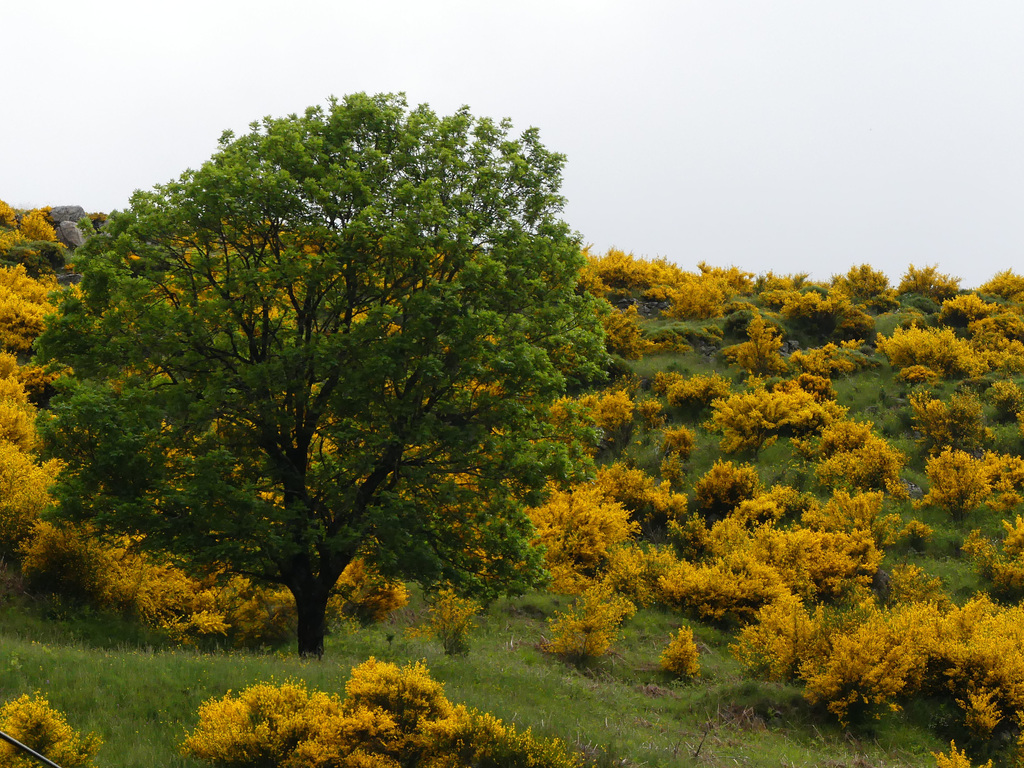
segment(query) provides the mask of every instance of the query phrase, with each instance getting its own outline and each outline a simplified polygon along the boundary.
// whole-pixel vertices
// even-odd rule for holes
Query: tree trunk
[[[296,604],[298,624],[297,629],[297,648],[299,656],[306,658],[312,657],[321,658],[324,652],[324,639],[326,631],[326,610],[329,591],[315,579],[300,589],[292,587],[292,591]]]

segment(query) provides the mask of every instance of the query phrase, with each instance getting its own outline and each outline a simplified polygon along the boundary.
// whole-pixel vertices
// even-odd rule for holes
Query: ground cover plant
[[[318,229],[264,231],[263,213],[232,221],[227,211],[199,222],[232,235],[182,244],[186,215],[169,230],[167,199],[142,195],[136,211],[80,249],[85,288],[65,288],[18,262],[0,268],[0,707],[22,725],[34,717],[46,747],[84,765],[647,765],[1012,766],[1024,761],[1024,521],[1024,279],[1007,271],[972,291],[936,267],[910,268],[897,285],[866,264],[825,281],[700,264],[694,270],[613,250],[601,256],[580,248],[554,218],[536,227],[559,276],[543,278],[565,307],[523,273],[501,277],[487,259],[467,267],[483,295],[457,309],[473,329],[432,338],[433,357],[413,358],[426,326],[383,289],[457,310],[448,284],[429,271],[462,252],[417,251],[427,272],[384,271],[361,285],[373,295],[348,314],[347,334],[369,334],[425,366],[418,374],[383,365],[378,406],[389,428],[374,436],[345,389],[313,375],[326,353],[298,346],[265,370],[215,375],[153,331],[187,331],[225,355],[234,337],[164,307],[232,307],[232,294],[214,291],[233,269],[233,252],[256,254],[270,241],[323,278],[330,238]],[[292,364],[316,379],[307,396],[332,388],[341,399],[315,435],[301,510],[265,447],[276,444],[225,406],[257,381],[285,383]],[[367,482],[368,527],[332,527],[322,515],[345,489],[315,490],[349,474]],[[0,207],[0,244],[46,237],[46,213]],[[313,632],[289,577],[323,566]],[[292,310],[268,300],[239,324],[272,339]],[[402,255],[407,231],[370,239],[367,229],[341,252]],[[542,327],[525,328],[524,314],[544,308],[580,324],[530,347]],[[93,331],[124,316],[140,335],[108,350]],[[422,112],[414,128],[453,136],[473,122],[466,114],[450,125]],[[182,547],[209,530],[220,530],[219,548],[196,556]],[[357,101],[346,106],[396,120],[398,103]],[[402,460],[377,471],[370,459],[402,438]],[[537,173],[553,185],[559,160],[536,146]],[[302,419],[297,400],[273,426],[283,440]],[[250,278],[284,302],[269,261]],[[467,370],[445,369],[456,348],[478,352]],[[524,221],[543,214],[533,209],[512,215],[511,254]],[[161,192],[198,200],[189,178]],[[485,144],[507,128],[481,123]],[[277,151],[253,135],[240,148]],[[230,151],[221,170],[246,175]],[[229,531],[224,521],[241,510],[250,516]],[[436,189],[405,190],[422,204]],[[278,141],[289,122],[264,126]],[[457,398],[451,409],[434,404],[433,396]],[[440,516],[414,522],[425,507]]]

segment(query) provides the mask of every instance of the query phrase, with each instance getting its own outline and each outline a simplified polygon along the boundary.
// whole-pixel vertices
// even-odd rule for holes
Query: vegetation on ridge
[[[313,369],[364,333],[380,343],[381,374],[355,368],[356,346],[349,350],[346,386],[309,467],[334,481],[365,458],[358,446],[394,443],[398,422],[356,418],[408,414],[401,398],[354,404],[362,385],[389,393],[421,362],[471,410],[493,407],[467,444],[463,424],[419,426],[406,449],[415,460],[374,503],[379,519],[364,547],[337,530],[324,539],[348,542],[319,611],[328,659],[311,663],[280,652],[300,627],[295,589],[252,564],[269,553],[279,559],[322,530],[283,536],[295,507],[277,497],[259,457],[238,416],[217,396],[255,390],[252,381],[218,372],[188,344],[225,352],[236,330],[205,316],[206,303],[281,330],[291,320],[287,304],[244,305],[221,281],[250,279],[270,291],[285,263],[240,276],[224,253],[275,243],[314,273],[328,256],[285,226],[263,233],[265,206],[248,217],[201,206],[189,177],[147,196],[76,256],[85,284],[62,289],[18,263],[0,269],[0,525],[2,537],[0,718],[26,717],[71,759],[105,765],[727,765],[1016,765],[1024,761],[1024,451],[1024,278],[1007,270],[971,292],[935,267],[911,267],[896,286],[867,264],[825,281],[700,264],[695,271],[617,251],[582,253],[553,219],[527,244],[518,219],[503,264],[523,271],[502,275],[493,249],[465,258],[476,287],[456,297],[420,273],[387,270],[359,284],[378,299],[350,312],[349,334],[311,357]],[[321,113],[266,125],[195,176],[213,190],[244,171],[235,154],[319,124]],[[167,546],[179,534],[188,546],[238,512],[247,535],[217,541],[226,557]],[[340,240],[350,258],[409,254],[403,227],[391,237]],[[415,273],[411,295],[456,314],[419,316],[378,293]],[[459,137],[473,121],[463,112],[451,124],[420,111],[418,129]],[[440,373],[454,348],[477,351],[469,378]],[[565,332],[532,349],[531,308]],[[290,353],[258,376],[283,386],[301,354]],[[441,543],[431,551],[454,567],[423,568],[417,535]],[[397,120],[393,102],[355,100],[366,113]],[[31,218],[0,206],[0,237]],[[318,283],[303,271],[286,279],[294,298]],[[552,260],[542,279],[529,276],[539,242]],[[494,495],[500,473],[520,468],[522,483]],[[235,506],[237,488],[264,493],[262,506]],[[458,322],[476,318],[488,334],[456,337]],[[441,517],[412,526],[414,512],[432,501]],[[109,322],[129,331],[105,348],[101,331]],[[556,174],[558,161],[535,147],[540,171]],[[209,222],[219,237],[179,239]],[[428,458],[454,483],[446,486],[422,467]],[[45,370],[28,356],[41,331]],[[388,530],[408,533],[413,543],[379,540]],[[586,345],[603,325],[605,353]],[[527,220],[558,202],[543,195]],[[506,549],[493,548],[504,531],[514,533]],[[480,589],[492,577],[514,589]],[[302,237],[329,242],[316,226]],[[487,142],[505,129],[487,124]]]

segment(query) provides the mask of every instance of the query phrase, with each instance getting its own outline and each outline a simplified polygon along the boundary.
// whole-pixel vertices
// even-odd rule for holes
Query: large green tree
[[[385,573],[492,594],[526,588],[542,571],[522,505],[535,502],[546,479],[572,473],[574,460],[549,433],[545,407],[568,386],[597,377],[604,359],[594,300],[575,285],[582,260],[578,239],[560,218],[562,156],[543,147],[534,128],[514,137],[509,123],[475,118],[465,109],[441,118],[425,106],[409,110],[403,96],[357,94],[283,119],[265,119],[240,138],[226,133],[212,159],[173,182],[133,195],[129,210],[112,216],[106,231],[75,253],[83,283],[65,296],[39,344],[40,357],[69,365],[74,372],[43,430],[50,454],[67,462],[57,489],[63,512],[106,531],[144,534],[146,543],[200,564],[221,564],[241,574],[288,587],[297,602],[299,653],[322,654],[327,598],[344,568],[357,556],[368,556]]]

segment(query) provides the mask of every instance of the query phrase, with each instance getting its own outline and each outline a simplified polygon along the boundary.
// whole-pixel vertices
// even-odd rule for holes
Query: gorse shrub
[[[278,647],[293,638],[296,625],[296,608],[293,596],[285,587],[274,588],[258,585],[244,577],[235,575],[225,579],[221,573],[213,589],[218,610],[223,615],[226,625],[226,636],[232,646],[244,648]],[[337,602],[330,602],[329,609],[341,609]]]
[[[850,374],[869,365],[869,358],[859,351],[859,343],[854,340],[837,344],[831,342],[823,346],[804,350],[796,350],[789,356],[789,362],[802,372],[828,378]]]
[[[830,633],[828,651],[806,660],[799,673],[805,681],[805,697],[813,704],[823,704],[843,723],[859,720],[879,708],[896,709],[901,700],[920,687],[928,666],[927,642],[934,634],[932,619],[938,612],[934,607],[926,604],[914,604],[892,614],[870,611],[865,621],[843,631]]]
[[[42,210],[33,210],[22,217],[19,228],[22,234],[26,239],[30,240],[54,242],[57,240],[55,231],[47,216],[46,212]]]
[[[953,393],[947,403],[931,397],[926,392],[912,393],[909,399],[914,415],[915,424],[922,434],[921,441],[932,455],[937,454],[945,448],[952,448],[970,452],[978,450],[993,440],[993,433],[985,424],[981,404],[977,396],[971,392]]]
[[[832,340],[864,340],[873,335],[874,322],[870,316],[853,306],[848,297],[841,291],[831,291],[826,294],[815,289],[802,291],[788,291],[782,293],[780,312],[799,331],[819,341]]]
[[[755,312],[747,326],[748,341],[726,348],[723,352],[727,359],[734,362],[750,374],[757,376],[769,376],[785,372],[789,367],[780,354],[782,343],[781,333],[774,325],[768,324],[760,313]]]
[[[92,605],[100,605],[106,590],[106,579],[115,564],[111,552],[86,531],[65,524],[59,527],[48,521],[39,521],[31,538],[22,547],[22,574],[29,590],[41,594],[51,594]]]
[[[897,379],[912,385],[918,384],[933,385],[942,379],[941,375],[931,368],[923,365],[911,365],[900,369],[897,375]]]
[[[657,602],[659,598],[658,580],[679,560],[668,547],[642,546],[630,543],[613,548],[609,551],[608,562],[601,582],[614,593],[625,597],[639,606],[647,607]]]
[[[933,528],[922,521],[914,519],[905,524],[898,536],[899,540],[907,542],[913,548],[918,551],[922,550],[925,544],[932,540],[934,533]]]
[[[520,731],[489,715],[453,705],[444,695],[443,685],[432,679],[425,666],[418,663],[402,667],[372,658],[353,668],[344,699],[332,694],[307,690],[302,683],[258,684],[201,705],[198,725],[181,746],[185,755],[220,766],[236,768],[398,768],[417,765],[426,768],[461,768],[470,765],[482,768],[577,768],[582,761],[560,741],[537,739],[528,730]]]
[[[898,305],[898,301],[895,290],[891,287],[889,279],[885,273],[874,269],[865,263],[851,268],[845,275],[832,277],[831,282],[834,289],[838,289],[854,303],[865,306],[876,311],[886,311]]]
[[[950,742],[950,751],[948,754],[944,753],[931,753],[935,760],[935,768],[992,768],[992,761],[990,760],[985,764],[976,766],[972,763],[965,751],[958,751],[954,740]]]
[[[891,570],[885,600],[886,605],[891,606],[908,603],[933,603],[944,608],[950,604],[950,600],[939,577],[930,576],[917,565],[906,563],[893,566]]]
[[[755,455],[776,442],[781,437],[806,437],[817,433],[824,427],[845,414],[845,409],[833,401],[821,402],[811,393],[799,388],[789,390],[767,389],[762,385],[747,391],[713,401],[711,417],[705,425],[708,430],[722,433],[720,449],[724,452],[752,451]]]
[[[38,693],[33,696],[24,695],[0,707],[0,730],[52,761],[65,768],[90,768],[95,765],[92,759],[103,743],[96,733],[83,736],[71,727],[63,714],[51,708],[47,699]],[[40,763],[5,741],[0,743],[0,768],[36,768]]]
[[[807,440],[794,440],[794,447],[807,458],[813,460],[816,477],[823,485],[832,489],[845,489],[853,491],[883,491],[897,498],[905,498],[907,494],[899,475],[907,462],[907,457],[888,442],[874,433],[870,424],[841,419],[824,426],[818,437]]]
[[[911,264],[908,268],[896,290],[900,294],[914,293],[929,297],[935,302],[940,303],[954,296],[959,291],[960,279],[949,275],[939,273],[935,265],[918,268]]]
[[[619,625],[635,613],[636,607],[630,600],[614,593],[606,586],[600,585],[591,588],[581,594],[570,608],[553,616],[548,622],[552,637],[545,647],[548,652],[562,656],[576,664],[604,655],[614,641]]]
[[[848,531],[832,531],[814,530],[797,526],[785,529],[777,529],[769,525],[758,527],[750,539],[750,555],[758,562],[773,568],[786,589],[805,598],[826,601],[837,601],[858,588],[865,589],[870,585],[883,556],[876,546],[871,531],[859,528]]]
[[[696,438],[693,431],[684,426],[665,429],[662,434],[661,448],[663,452],[676,454],[680,459],[684,461],[689,458],[696,444]]]
[[[523,768],[581,768],[583,762],[580,756],[571,752],[562,741],[554,739],[536,739],[529,730],[519,731],[512,725],[506,724],[489,714],[459,709],[456,717],[429,724],[426,729],[430,735],[432,744],[429,756],[423,763],[424,768]]]
[[[0,231],[0,255],[11,261],[10,252],[16,247],[25,242],[26,238],[22,233],[16,230],[8,230],[4,231]]]
[[[0,227],[12,228],[17,226],[17,215],[15,210],[8,204],[4,201],[0,199]]]
[[[61,465],[56,459],[41,463],[13,443],[0,440],[0,559],[18,563],[23,557],[22,549],[30,540],[41,513],[51,502],[50,487]]]
[[[686,626],[682,626],[672,637],[669,644],[662,653],[659,660],[661,668],[679,677],[688,678],[700,676],[699,656],[692,630]]]
[[[856,531],[864,531],[870,533],[878,547],[891,545],[896,539],[902,524],[901,518],[895,513],[883,514],[884,496],[881,492],[871,492],[851,493],[840,490],[835,492],[830,500],[823,506],[816,506],[805,513],[802,518],[804,523],[814,528],[825,531],[852,533]]]
[[[480,604],[471,599],[458,596],[454,591],[448,589],[440,591],[431,601],[428,611],[428,619],[422,627],[417,628],[414,634],[436,638],[441,644],[446,655],[465,655],[469,650],[469,634],[475,626],[474,618],[481,610]]]
[[[992,494],[985,502],[993,510],[1003,513],[1010,512],[1024,502],[1024,458],[1018,455],[998,453],[993,451],[986,451],[982,456],[982,471],[987,477],[992,487]]]
[[[1010,380],[1000,380],[993,383],[986,394],[996,411],[997,418],[1001,421],[1011,421],[1016,419],[1024,404],[1024,391],[1014,382]]]
[[[670,406],[695,408],[709,406],[714,400],[728,396],[732,386],[730,381],[716,373],[705,375],[697,375],[687,378],[677,374],[667,374],[660,372],[653,379],[652,390],[665,396]]]
[[[818,605],[812,614],[799,599],[784,596],[759,610],[753,623],[742,629],[732,651],[750,672],[775,680],[793,680],[803,683],[805,696],[811,703],[823,705],[844,724],[900,707],[914,695],[928,696],[960,709],[963,725],[980,745],[1016,732],[1014,717],[1024,699],[1024,653],[1020,640],[1024,608],[1018,605],[1000,607],[986,597],[976,597],[961,606],[920,594],[881,609],[870,597],[841,608],[826,609]]]
[[[663,295],[672,303],[664,315],[675,318],[693,320],[700,320],[720,317],[723,313],[725,304],[732,292],[727,281],[699,277],[690,273],[684,273],[683,279],[676,285],[666,288],[662,294],[651,295],[653,299]]]
[[[371,658],[353,669],[346,686],[345,709],[350,712],[359,709],[382,710],[392,717],[407,742],[418,741],[417,731],[424,723],[449,718],[453,713],[454,707],[444,695],[444,685],[433,679],[425,665],[419,662],[400,667],[393,663],[380,661]]]
[[[658,485],[653,477],[639,469],[631,468],[620,462],[616,462],[600,468],[595,477],[595,485],[602,490],[607,498],[617,501],[630,512],[632,519],[648,529],[663,529],[669,521],[679,519],[685,514],[687,507],[687,498],[684,494],[673,492],[668,484]]]
[[[1024,295],[1024,276],[1019,275],[1008,269],[995,274],[992,279],[978,287],[978,293],[997,296],[1009,300],[1016,300],[1019,296]]]
[[[353,560],[344,570],[335,586],[328,607],[330,612],[353,618],[363,624],[371,624],[381,622],[392,612],[408,604],[410,594],[403,583],[383,578],[364,558],[360,557]]]
[[[931,484],[928,493],[918,502],[918,506],[935,505],[947,511],[957,523],[962,522],[967,514],[986,501],[992,490],[991,479],[986,469],[984,460],[975,458],[969,453],[947,447],[939,454],[929,458],[926,464],[926,472]]]
[[[49,293],[57,288],[54,277],[34,279],[27,272],[24,266],[19,265],[11,268],[0,267],[0,347],[8,351],[21,354],[29,352],[36,337],[43,331],[45,316],[55,310],[48,300]]]
[[[1001,308],[996,304],[988,303],[975,294],[971,293],[952,297],[943,301],[938,318],[938,323],[958,328],[967,328],[969,324],[975,321],[989,317],[999,312]]]
[[[753,621],[741,629],[730,650],[746,669],[761,677],[774,681],[788,681],[796,679],[801,665],[821,652],[825,639],[822,628],[822,608],[818,608],[814,614],[809,613],[802,599],[792,594],[785,594],[758,610]]]
[[[664,407],[657,399],[651,398],[647,398],[641,400],[636,403],[636,412],[642,424],[648,429],[655,429],[661,427],[665,422]]]
[[[1017,514],[1013,523],[1007,520],[1001,521],[1005,531],[1004,539],[998,542],[985,537],[980,531],[974,530],[964,539],[963,550],[973,562],[975,568],[988,583],[992,594],[1001,599],[1016,602],[1024,597],[1024,518]]]
[[[982,690],[978,691],[969,691],[965,699],[957,699],[956,703],[964,710],[964,722],[975,738],[982,739],[990,739],[995,729],[1004,718],[1003,714],[995,700],[996,692],[992,690]]]
[[[632,398],[628,392],[620,389],[599,394],[586,395],[580,398],[580,404],[593,422],[603,433],[606,440],[615,443],[620,443],[627,439],[633,420],[635,404]]]
[[[127,544],[115,547],[113,553],[116,566],[109,574],[103,604],[139,618],[146,624],[162,629],[174,643],[189,645],[201,637],[226,635],[228,628],[224,615],[217,604],[215,592],[177,566],[145,555]]]
[[[162,629],[175,643],[188,644],[203,636],[224,635],[229,629],[214,591],[177,567],[142,553],[127,536],[114,543],[103,542],[93,536],[89,529],[60,526],[42,520],[37,524],[32,536],[22,548],[22,572],[27,586],[32,590],[135,616],[148,625]]]
[[[731,517],[749,527],[761,523],[778,521],[787,516],[796,516],[816,505],[810,494],[802,494],[792,487],[784,485],[778,485],[742,501],[729,513]]]
[[[397,715],[387,707],[426,714],[443,708],[442,716],[450,715],[452,707],[443,696],[439,684],[417,685],[428,679],[422,667],[400,670],[392,664],[382,671],[372,659],[353,670],[355,698],[344,702],[335,695],[315,691],[310,693],[302,683],[288,682],[281,685],[259,684],[248,687],[235,696],[230,693],[222,698],[206,702],[199,710],[199,724],[182,745],[183,754],[222,766],[242,768],[323,766],[371,764],[400,766],[395,758],[408,748],[417,756],[422,752],[423,743],[412,745],[410,741],[424,742],[416,713],[401,720],[412,729],[404,732]],[[440,699],[444,706],[418,699],[425,695],[432,700]],[[377,700],[373,706],[366,706],[355,699]]]
[[[731,461],[716,460],[714,464],[694,485],[695,502],[698,510],[706,517],[712,520],[723,517],[743,502],[754,498],[761,492],[762,483],[755,467],[749,464],[736,464]]]
[[[596,581],[606,568],[610,551],[615,547],[636,537],[640,529],[639,524],[631,519],[629,510],[609,496],[603,488],[591,484],[574,486],[570,491],[552,490],[547,502],[539,507],[531,508],[528,512],[536,528],[536,540],[545,547],[546,565],[551,574],[553,591],[569,594],[578,594]]]
[[[837,395],[830,378],[810,373],[804,372],[799,374],[795,378],[778,383],[772,387],[772,391],[785,392],[792,392],[798,390],[811,394],[819,403],[827,403],[836,399]]]
[[[636,360],[641,358],[655,347],[654,343],[645,337],[644,333],[638,322],[639,315],[635,306],[631,305],[624,310],[611,310],[601,318],[605,333],[605,341],[608,351],[628,360]]]
[[[29,401],[28,395],[22,382],[15,376],[0,377],[0,443],[10,443],[24,451],[33,451],[37,440],[35,425],[36,409]]]
[[[989,369],[989,364],[971,345],[968,341],[958,338],[953,330],[948,328],[935,329],[915,327],[895,328],[891,337],[879,336],[876,342],[879,351],[886,356],[893,368],[904,369],[917,365],[924,366],[947,378],[981,375]]]
[[[613,247],[601,256],[595,256],[586,251],[587,265],[584,269],[582,278],[585,283],[596,287],[599,292],[615,291],[645,294],[658,287],[675,286],[686,280],[688,274],[679,267],[666,259],[646,260],[627,253]]]
[[[718,624],[743,623],[750,621],[760,608],[789,593],[777,569],[757,559],[749,548],[742,548],[698,564],[680,561],[659,578],[658,584],[662,602],[705,621]]]
[[[304,763],[296,761],[294,753],[298,746],[314,737],[318,723],[337,720],[343,710],[337,696],[319,692],[310,693],[302,683],[287,682],[280,685],[262,683],[247,687],[236,696],[229,693],[220,699],[207,701],[199,709],[199,724],[183,743],[182,750],[185,755],[210,762],[217,766],[228,766],[240,768],[260,768],[274,765],[286,768],[297,768]]]

